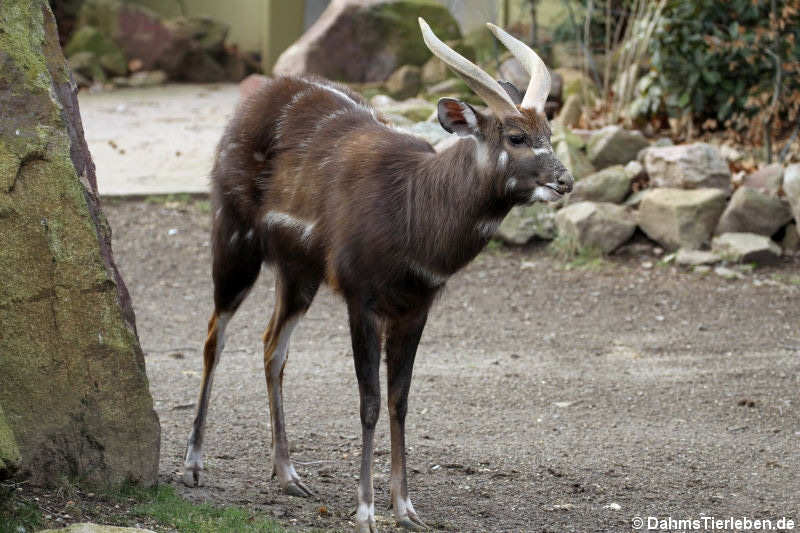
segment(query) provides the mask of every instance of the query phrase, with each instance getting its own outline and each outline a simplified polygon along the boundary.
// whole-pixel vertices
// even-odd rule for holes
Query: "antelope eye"
[[[521,134],[513,134],[515,135],[510,135],[508,138],[510,143],[513,145],[517,146],[525,143],[525,136]]]

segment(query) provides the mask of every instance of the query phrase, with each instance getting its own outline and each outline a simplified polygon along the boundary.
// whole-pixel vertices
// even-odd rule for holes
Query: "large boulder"
[[[127,59],[139,62],[141,70],[163,70],[173,79],[191,81],[220,81],[226,77],[225,69],[218,64],[211,66],[224,56],[224,41],[228,31],[228,25],[206,17],[183,17],[165,18],[143,6],[120,0],[86,0],[81,9],[78,23],[80,27],[95,27],[104,35],[110,35]]]
[[[785,169],[783,177],[783,188],[792,211],[793,216],[796,222],[800,225],[800,163],[796,164],[790,165]]]
[[[792,215],[788,203],[782,199],[749,187],[740,187],[735,191],[722,215],[715,231],[716,235],[732,232],[745,232],[768,236],[772,235],[792,219]]]
[[[353,82],[383,81],[399,67],[406,64],[421,66],[432,56],[420,35],[417,18],[423,16],[442,40],[461,38],[458,24],[446,8],[433,0],[333,0],[319,18],[301,37],[281,54],[272,70],[275,75],[299,75],[313,73],[332,79]]]
[[[573,203],[581,201],[620,203],[626,198],[630,191],[632,179],[621,165],[615,165],[590,175],[576,182],[572,192],[569,196],[569,202]]]
[[[110,230],[99,205],[94,167],[84,138],[75,89],[59,45],[56,24],[46,0],[5,0],[0,11],[0,158],[0,325],[0,409],[0,452],[3,462],[34,483],[54,483],[66,477],[100,485],[116,484],[131,480],[151,484],[157,481],[160,429],[150,393],[130,299],[112,258]],[[18,451],[18,459],[9,458],[9,449]]]
[[[716,147],[705,143],[693,143],[695,144],[658,147],[651,147],[643,150],[639,157],[642,159],[652,187],[665,187],[685,189],[710,188],[717,188],[728,192],[731,187],[731,175],[728,165]]]
[[[636,158],[639,151],[649,146],[648,142],[639,131],[625,129],[615,125],[611,125],[603,128],[593,133],[587,145],[587,152],[589,159],[595,168],[602,169],[612,165],[624,165]]]
[[[649,237],[667,249],[674,250],[679,248],[698,249],[708,242],[725,207],[726,196],[722,191],[714,188],[687,190],[668,188],[647,190],[639,205],[639,226]]]
[[[777,262],[781,254],[781,247],[766,236],[749,233],[737,232],[739,233],[725,233],[714,238],[712,242],[712,250],[729,261],[748,263],[771,264]]]
[[[556,222],[559,238],[564,238],[574,243],[577,247],[582,248],[594,249],[606,254],[610,253],[631,238],[636,228],[636,224],[633,213],[625,207],[607,203],[579,202],[563,208],[556,214]]]
[[[550,240],[554,239],[556,235],[555,217],[556,211],[552,206],[542,203],[536,203],[529,206],[517,206],[512,209],[502,222],[494,236],[506,244],[515,245],[524,245],[535,239]]]

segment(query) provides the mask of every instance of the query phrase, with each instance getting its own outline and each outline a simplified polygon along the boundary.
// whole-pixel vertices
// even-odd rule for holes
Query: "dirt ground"
[[[800,518],[800,261],[793,260],[731,280],[658,265],[644,245],[635,253],[595,267],[569,269],[541,248],[487,251],[453,279],[432,312],[419,349],[408,414],[409,481],[412,500],[421,518],[437,529],[452,531],[630,531],[635,516],[684,519],[706,517]],[[348,530],[355,507],[360,441],[358,402],[344,303],[324,288],[294,335],[284,383],[289,436],[298,472],[320,498],[312,501],[281,494],[271,479],[270,434],[260,338],[273,306],[273,276],[267,269],[229,328],[227,346],[216,375],[206,442],[206,487],[187,489],[178,482],[200,380],[202,344],[211,307],[207,203],[115,202],[104,207],[114,232],[114,253],[133,297],[152,392],[162,427],[161,477],[191,500],[243,505],[267,512],[288,525]],[[381,530],[390,530],[388,417],[384,406],[377,433],[375,470],[376,510]]]

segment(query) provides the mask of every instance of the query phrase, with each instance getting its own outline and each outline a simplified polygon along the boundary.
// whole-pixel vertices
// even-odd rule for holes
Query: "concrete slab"
[[[114,196],[207,192],[215,147],[238,101],[238,86],[234,84],[199,85],[195,84],[172,84],[158,87],[122,89],[95,93],[83,91],[78,96],[87,141],[96,166],[99,191],[101,195]]]

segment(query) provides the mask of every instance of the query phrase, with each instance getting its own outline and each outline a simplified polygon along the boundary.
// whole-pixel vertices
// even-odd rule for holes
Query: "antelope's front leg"
[[[391,500],[395,517],[399,526],[415,531],[428,528],[417,516],[408,494],[406,467],[405,434],[405,420],[413,366],[417,348],[425,323],[427,314],[423,313],[411,320],[392,323],[388,332],[386,344],[388,379],[388,406],[390,417],[391,447]]]
[[[356,531],[360,533],[377,533],[374,513],[374,501],[372,467],[374,443],[374,433],[380,410],[380,382],[379,378],[380,356],[380,338],[375,317],[361,303],[349,302],[349,314],[355,369],[359,387],[360,401],[360,415],[362,427],[362,452],[358,495],[357,522]]]

